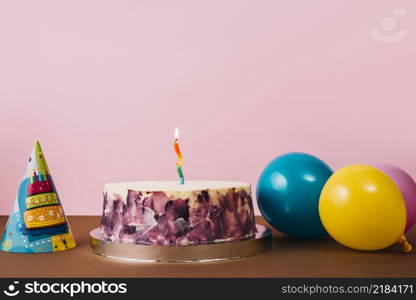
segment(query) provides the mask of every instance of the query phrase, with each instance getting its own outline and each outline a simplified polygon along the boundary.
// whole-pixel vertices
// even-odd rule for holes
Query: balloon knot
[[[412,247],[413,248],[411,244],[410,244],[405,236],[406,235],[402,235],[399,240],[399,244],[402,246],[402,250],[404,253],[408,253],[412,251]]]

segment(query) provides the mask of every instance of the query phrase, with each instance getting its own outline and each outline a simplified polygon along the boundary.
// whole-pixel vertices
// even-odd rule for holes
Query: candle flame
[[[177,127],[175,130],[174,136],[176,140],[179,139],[179,130]]]

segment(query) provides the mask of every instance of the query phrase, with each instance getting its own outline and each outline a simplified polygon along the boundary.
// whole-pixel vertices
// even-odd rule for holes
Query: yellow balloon
[[[406,210],[404,201],[400,191],[394,182],[384,173],[373,167],[366,165],[349,165],[338,170],[328,179],[320,195],[319,210],[321,221],[330,236],[343,245],[358,250],[376,250],[388,247],[399,241],[404,232],[406,221]]]

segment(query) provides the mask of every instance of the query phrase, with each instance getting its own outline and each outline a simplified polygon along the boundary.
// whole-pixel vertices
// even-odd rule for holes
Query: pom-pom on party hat
[[[36,142],[33,149],[27,164],[27,168],[18,190],[13,211],[9,217],[0,245],[0,249],[7,252],[30,253],[37,253],[61,251],[74,248],[76,244],[63,210],[59,197],[57,193],[44,155],[39,142]]]

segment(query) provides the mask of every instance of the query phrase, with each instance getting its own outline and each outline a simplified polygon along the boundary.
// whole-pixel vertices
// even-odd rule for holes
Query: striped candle
[[[176,164],[177,168],[177,172],[179,176],[180,182],[180,184],[184,184],[184,178],[182,170],[182,155],[180,150],[178,141],[179,137],[179,132],[178,128],[175,129],[174,148],[177,156],[177,160],[178,159]]]

